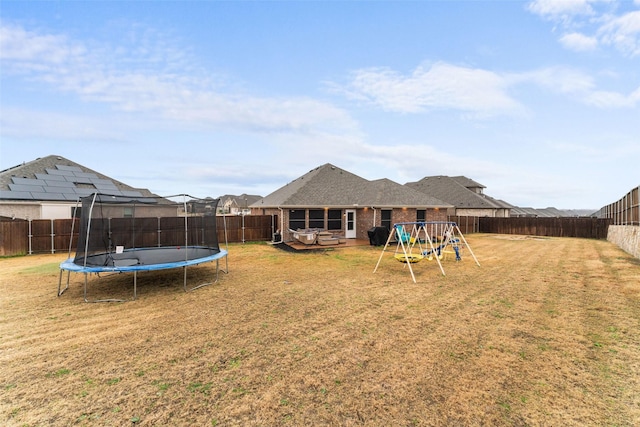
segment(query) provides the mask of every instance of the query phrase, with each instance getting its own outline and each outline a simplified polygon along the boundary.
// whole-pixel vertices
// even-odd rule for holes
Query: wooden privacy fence
[[[640,186],[628,192],[623,198],[600,209],[596,215],[600,218],[606,218],[612,220],[611,225],[640,225]]]
[[[457,223],[463,234],[481,233],[515,234],[544,236],[606,239],[609,224],[614,220],[607,218],[531,218],[525,217],[511,218],[468,217],[451,216],[447,219]],[[0,221],[0,256],[41,253],[59,253],[68,251],[71,235],[72,219],[61,219],[59,220],[18,220]],[[218,240],[221,245],[225,242],[225,224],[226,222],[226,241],[231,242],[271,241],[279,220],[277,216],[259,215],[249,215],[245,216],[216,217]],[[76,220],[72,245],[74,253],[77,242],[77,235],[80,223]],[[136,220],[157,221],[157,218],[140,218]],[[146,243],[153,245],[153,238]],[[175,218],[181,222],[184,218]]]
[[[603,239],[607,238],[608,227],[611,223],[609,219],[591,218],[558,217],[554,218],[533,218],[525,217],[503,218],[479,217],[479,232],[486,233],[531,235],[540,236],[565,237],[573,237]]]
[[[272,216],[268,215],[240,215],[238,216],[226,216],[226,224],[228,240],[230,242],[271,241],[277,227],[278,219],[276,215]],[[222,217],[218,217],[218,235],[220,243],[224,242],[224,236],[220,234],[223,229]]]
[[[470,234],[474,233],[479,232],[479,217],[475,216],[448,216],[448,221],[456,223],[463,234]]]
[[[43,253],[63,253],[69,251],[73,219],[39,220],[17,220],[0,221],[0,256]],[[265,215],[252,215],[248,216],[216,216],[217,237],[220,245],[224,245],[225,241],[231,242],[264,241],[272,240],[277,217]],[[160,224],[183,223],[184,218],[163,218],[163,222],[155,218],[136,218],[136,221],[148,221]],[[73,227],[73,240],[71,244],[73,255],[77,244],[79,225],[79,220],[75,219],[76,223]],[[143,244],[151,246],[156,244],[151,236],[150,240],[143,240]],[[163,231],[160,226],[158,236]],[[175,227],[165,231],[171,232]]]

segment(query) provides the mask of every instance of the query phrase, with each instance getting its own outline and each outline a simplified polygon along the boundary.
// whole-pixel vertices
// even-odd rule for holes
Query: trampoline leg
[[[187,277],[186,266],[182,268],[184,268],[184,288],[185,292],[187,292],[195,290],[199,288],[214,284],[218,282],[219,278],[220,265],[219,264],[219,259],[216,259],[216,271],[215,280],[212,282],[204,283],[197,285],[192,288],[188,289],[186,284],[187,280]],[[223,272],[228,273],[228,270],[226,271],[223,270]]]
[[[70,275],[70,271],[67,271],[67,280],[66,287],[63,289],[61,289],[61,282],[62,278],[63,270],[60,270],[59,280],[58,291],[58,296],[60,296],[68,289],[69,285]]]
[[[225,269],[222,269],[222,272],[226,274],[228,274],[228,256],[225,256]],[[217,266],[216,276],[217,278],[218,272],[219,260],[216,260]],[[217,279],[216,280],[217,282]]]
[[[110,299],[88,300],[87,297],[87,293],[88,273],[84,273],[85,277],[84,288],[84,301],[87,303],[92,303],[115,302],[124,302],[129,301],[124,299]],[[132,300],[135,300],[137,295],[137,273],[138,272],[134,271],[134,296]]]
[[[184,291],[187,292],[187,285],[186,287],[187,281],[187,273],[186,266],[183,266],[184,279],[183,284]]]
[[[133,299],[134,301],[137,297],[137,271],[134,270],[134,294]]]
[[[84,276],[84,301],[86,302],[90,302],[87,299],[87,274],[85,271]]]

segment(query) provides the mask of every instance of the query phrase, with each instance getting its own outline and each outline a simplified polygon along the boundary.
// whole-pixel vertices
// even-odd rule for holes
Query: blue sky
[[[521,207],[597,208],[617,200],[640,182],[640,0],[427,1],[1,1],[0,8],[0,170],[55,153],[126,183],[163,195],[186,193],[199,197],[244,193],[266,195],[321,164],[331,163],[367,179],[388,178],[402,184],[433,175],[464,175],[486,185],[485,193]]]

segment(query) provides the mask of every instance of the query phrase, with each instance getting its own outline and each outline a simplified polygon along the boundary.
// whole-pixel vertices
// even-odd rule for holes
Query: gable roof
[[[481,196],[492,202],[498,206],[500,208],[507,209],[511,209],[515,207],[515,206],[503,200],[493,198],[487,195],[482,194]]]
[[[439,175],[435,176],[425,177],[419,181],[406,183],[405,185],[416,190],[426,193],[445,201],[453,205],[457,208],[490,209],[502,209],[512,207],[508,203],[499,201],[483,194],[479,194],[469,189],[478,187],[485,188],[482,185],[465,177],[451,177]]]
[[[244,193],[240,195],[232,195],[228,194],[220,197],[221,203],[223,205],[228,203],[230,204],[234,204],[239,207],[244,207],[252,204],[261,199],[262,197],[258,195],[250,195]]]
[[[456,176],[450,178],[452,179],[458,183],[466,188],[485,188],[487,187],[471,179],[464,176]]]
[[[351,207],[356,206],[379,207],[417,207],[426,208],[431,207],[446,208],[452,206],[427,194],[419,192],[387,179],[370,181],[328,163],[312,170],[282,187],[250,206],[256,208],[277,207],[288,208],[299,207]]]
[[[0,200],[41,201],[75,201],[80,197],[86,196],[96,192],[129,197],[139,197],[154,196],[149,190],[135,188],[113,179],[60,156],[51,155],[0,171]]]

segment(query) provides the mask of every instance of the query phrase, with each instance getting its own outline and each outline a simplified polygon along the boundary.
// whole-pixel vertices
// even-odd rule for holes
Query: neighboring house
[[[79,198],[98,192],[113,195],[132,197],[141,197],[154,196],[149,190],[134,188],[60,156],[50,155],[0,171],[0,216],[27,219],[63,219],[72,217]],[[161,208],[168,211],[164,214],[160,214],[154,211],[150,216],[161,216],[176,215],[176,209],[165,207]],[[124,210],[121,215],[126,216]]]
[[[541,218],[564,217],[588,217],[595,216],[593,210],[587,209],[579,209],[561,210],[554,207],[551,207],[540,209],[528,207],[515,207],[511,209],[511,217],[532,217]]]
[[[191,199],[186,201],[186,216],[214,216],[218,214],[217,209],[219,209],[219,199],[215,199],[210,197],[207,197],[203,199]],[[178,214],[181,215],[185,212],[184,208],[179,208]]]
[[[449,213],[458,216],[499,217],[509,217],[512,205],[504,201],[495,199],[484,194],[484,186],[470,179],[463,176],[452,177],[446,176],[432,176],[423,178],[419,181],[406,183],[407,187],[411,188],[442,200],[454,206]]]
[[[249,214],[250,212],[249,206],[262,198],[261,196],[255,195],[242,194],[238,196],[232,195],[225,195],[220,197],[219,209],[221,210],[221,213],[235,215],[240,215]]]
[[[519,207],[515,206],[517,207],[512,208],[510,212],[510,217],[538,217],[539,213],[537,209],[529,207]]]
[[[254,214],[278,216],[283,239],[288,242],[292,238],[289,230],[313,228],[335,231],[347,238],[368,239],[368,230],[375,226],[383,226],[390,229],[394,223],[422,221],[445,221],[447,217],[447,210],[451,205],[433,197],[387,179],[370,181],[330,164],[325,164],[314,169],[249,206]]]

